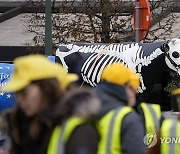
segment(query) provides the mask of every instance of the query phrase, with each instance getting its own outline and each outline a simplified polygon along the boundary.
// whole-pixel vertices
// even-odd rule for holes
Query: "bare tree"
[[[70,42],[87,42],[94,43],[101,42],[105,43],[125,41],[134,41],[133,18],[132,11],[128,11],[132,13],[125,13],[124,9],[127,1],[121,0],[82,0],[79,2],[76,0],[64,0],[62,5],[58,7],[57,6],[56,0],[54,0],[52,4],[52,10],[59,9],[59,10],[52,14],[53,35],[53,41],[54,45],[58,45],[61,42],[67,43]],[[165,39],[170,37],[172,30],[172,26],[175,22],[176,14],[171,14],[162,20],[160,18],[161,14],[165,12],[170,5],[165,5],[167,0],[160,1],[152,0],[150,3],[152,11],[152,21],[154,25],[150,31],[148,37],[144,40],[147,42],[152,42],[152,41]],[[42,0],[28,0],[34,5],[39,5],[38,9],[36,13],[29,14],[29,21],[28,32],[32,32],[37,33],[32,42],[37,45],[38,44],[44,45],[45,35],[45,14],[39,13],[41,9],[45,9]],[[133,3],[129,1],[130,8],[133,10]],[[66,9],[68,5],[70,5],[70,9]]]
[[[148,36],[146,39],[147,42],[153,42],[159,40],[163,40],[170,39],[172,34],[172,30],[173,26],[176,22],[176,20],[179,16],[176,14],[172,12],[173,6],[174,6],[179,2],[176,0],[171,1],[169,0],[164,0],[160,1],[150,1],[150,3],[152,11],[151,10],[152,19],[151,28]]]
[[[63,6],[58,9],[60,13],[56,13],[52,14],[53,34],[53,43],[56,45],[62,42],[70,42],[74,41],[79,42],[111,42],[115,40],[119,34],[124,35],[129,27],[131,29],[127,32],[132,31],[132,23],[131,25],[132,16],[122,16],[121,10],[122,10],[124,3],[120,0],[114,0],[113,2],[108,0],[83,0],[79,9],[77,13],[72,13]],[[38,44],[44,44],[44,39],[45,15],[41,13],[38,9],[36,14],[34,13],[27,15],[30,20],[29,21],[28,32],[37,33],[33,40],[33,43]],[[73,11],[77,6],[74,5],[76,0],[71,1],[71,5]],[[35,3],[36,5],[41,3],[41,1],[30,1]],[[93,8],[99,8],[100,10],[95,12]],[[69,1],[64,1],[64,5],[69,4]],[[52,10],[55,6],[56,2],[54,0]],[[43,4],[38,8],[44,9]],[[113,14],[112,12],[113,9]]]

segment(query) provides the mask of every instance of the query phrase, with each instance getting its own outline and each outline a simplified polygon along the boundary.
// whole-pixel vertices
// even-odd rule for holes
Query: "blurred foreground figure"
[[[149,143],[150,147],[147,152],[149,154],[179,154],[180,152],[180,114],[178,113],[176,117],[168,118],[163,121],[160,130],[153,136],[153,140],[151,139],[152,142]],[[180,112],[180,88],[177,88],[171,92],[172,102],[173,100],[174,105],[178,107],[178,112]]]
[[[97,149],[99,138],[98,133],[95,126],[95,122],[92,118],[92,116],[96,114],[99,110],[100,106],[100,102],[98,98],[96,96],[92,89],[84,88],[80,88],[82,89],[75,89],[69,92],[67,96],[65,96],[65,101],[64,99],[63,103],[65,106],[65,110],[64,119],[62,123],[56,126],[56,127],[53,132],[48,148],[48,154],[95,154],[97,153]]]
[[[97,86],[95,90],[97,94],[102,102],[102,106],[100,111],[97,115],[98,122],[97,125],[98,131],[100,135],[100,140],[98,148],[98,154],[119,154],[123,153],[128,154],[145,154],[145,146],[143,143],[143,137],[144,133],[142,124],[140,119],[137,114],[132,107],[136,105],[136,91],[139,85],[139,77],[127,67],[120,63],[115,63],[105,67],[102,73],[101,82]]]
[[[77,76],[74,74],[66,74],[65,70],[59,64],[51,63],[48,59],[41,55],[30,55],[15,59],[14,64],[15,64],[13,73],[12,77],[6,86],[2,87],[2,91],[8,91],[15,92],[17,105],[12,111],[4,113],[0,119],[0,127],[1,133],[6,135],[11,141],[11,148],[3,150],[6,152],[8,151],[18,154],[43,154],[47,153],[47,149],[52,132],[56,125],[60,123],[61,119],[62,109],[57,107],[64,94],[66,87],[73,81],[77,80]]]
[[[144,135],[148,134],[149,133],[155,133],[158,129],[159,131],[160,126],[162,122],[163,118],[161,114],[161,106],[158,104],[151,104],[143,102],[141,102],[137,108],[137,112],[138,112],[142,121],[144,129]]]

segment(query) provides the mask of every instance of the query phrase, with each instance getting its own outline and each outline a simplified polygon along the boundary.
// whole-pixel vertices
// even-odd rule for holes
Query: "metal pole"
[[[136,11],[135,9],[136,13],[136,22],[135,29],[136,27],[135,32],[136,30],[135,34],[135,38],[136,42],[139,42],[140,40],[140,30],[139,32],[140,24],[140,12],[139,5],[140,7],[139,2],[136,2]]]
[[[51,0],[46,0],[46,4],[45,9],[46,7],[45,14],[45,54],[47,55],[51,55],[52,53],[52,28],[51,13]]]

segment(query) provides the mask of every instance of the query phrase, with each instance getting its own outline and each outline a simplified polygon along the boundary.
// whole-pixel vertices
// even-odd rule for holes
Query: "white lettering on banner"
[[[9,80],[11,76],[11,75],[4,73],[0,73],[0,87],[2,87],[6,85],[7,80]]]
[[[2,87],[6,85],[6,82],[1,82],[0,85],[0,87]]]
[[[4,73],[0,73],[0,80],[4,80],[4,79],[8,80],[9,79],[11,75]]]

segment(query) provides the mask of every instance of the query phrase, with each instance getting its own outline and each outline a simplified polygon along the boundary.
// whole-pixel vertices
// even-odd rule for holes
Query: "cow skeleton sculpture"
[[[88,83],[92,86],[96,86],[97,83],[100,82],[100,78],[103,70],[105,66],[115,62],[121,62],[125,65],[130,68],[140,76],[141,85],[138,89],[138,93],[147,93],[151,91],[158,78],[169,68],[175,71],[180,75],[180,39],[174,39],[167,41],[152,43],[134,43],[136,42],[128,43],[102,44],[73,43],[71,44],[60,44],[58,49],[56,51],[56,56],[58,56],[65,69],[69,72],[77,73],[82,76],[83,80]]]

